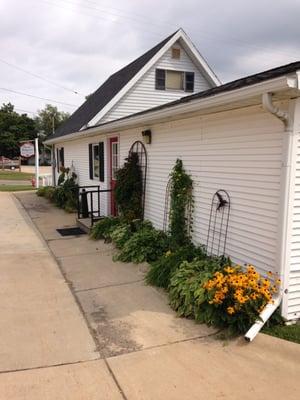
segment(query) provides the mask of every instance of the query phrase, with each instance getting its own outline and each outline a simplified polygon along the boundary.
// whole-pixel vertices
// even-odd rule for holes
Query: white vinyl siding
[[[273,116],[265,112],[259,107],[254,106],[241,109],[147,126],[152,132],[152,144],[146,145],[148,160],[145,211],[145,218],[150,219],[157,228],[163,228],[165,192],[170,172],[177,158],[181,158],[186,169],[192,176],[194,183],[195,210],[194,215],[194,242],[206,244],[210,207],[213,194],[220,189],[227,190],[231,199],[231,206],[226,253],[238,264],[250,263],[254,265],[263,273],[270,270],[275,272],[279,270],[280,208],[280,195],[282,170],[284,129],[282,123]],[[290,268],[287,284],[289,291],[287,298],[287,315],[289,319],[300,318],[300,133],[296,139],[297,145],[297,152],[292,183],[292,231],[289,237],[290,247],[288,263]],[[105,182],[100,184],[102,188],[110,187],[107,175],[107,145],[109,136],[117,136],[112,134],[61,143],[65,150],[65,166],[71,166],[72,160],[79,177],[79,185],[91,185],[96,182],[89,180],[88,144],[105,140]],[[120,164],[122,165],[133,142],[142,139],[141,133],[144,127],[119,132]],[[109,197],[105,210],[109,210]]]
[[[194,92],[202,91],[210,88],[211,86],[207,81],[204,76],[181,46],[178,44],[181,50],[181,54],[180,59],[173,59],[171,47],[150,69],[121,99],[101,120],[101,122],[105,122],[116,119],[150,108],[172,101],[193,93],[177,90],[155,90],[155,72],[156,68],[186,72],[194,72],[195,76],[194,87]]]
[[[290,258],[289,267],[290,265],[288,288],[288,319],[300,319],[300,136],[298,131],[294,139],[295,149],[295,161],[292,165],[292,177],[291,181],[293,186],[292,189],[292,197],[290,200],[290,205],[292,208],[292,222],[290,242]]]
[[[145,217],[150,220],[160,229],[163,224],[165,191],[170,172],[177,158],[181,158],[186,169],[192,176],[194,183],[195,210],[194,215],[194,240],[198,243],[206,244],[210,207],[213,194],[220,189],[228,191],[231,198],[231,211],[226,252],[237,264],[252,263],[263,271],[274,270],[278,264],[277,253],[278,217],[280,193],[280,182],[282,147],[282,135],[283,129],[279,121],[256,108],[246,110],[230,112],[152,126],[152,145],[147,145],[148,157],[148,164],[145,213]],[[134,140],[141,139],[139,130],[122,132],[120,139],[120,160],[125,159],[129,149]]]
[[[104,136],[93,137],[66,142],[63,142],[59,145],[64,147],[65,167],[69,167],[73,164],[76,173],[78,177],[78,182],[79,186],[87,186],[94,185],[100,186],[101,189],[109,189],[108,176],[107,154],[108,148],[108,142]],[[97,144],[101,141],[105,142],[104,143],[104,182],[100,182],[98,178],[90,179],[89,166],[89,144]],[[106,214],[109,209],[110,195],[106,193],[102,193],[100,201],[101,203],[101,213]],[[96,195],[94,195],[95,204],[97,204]]]

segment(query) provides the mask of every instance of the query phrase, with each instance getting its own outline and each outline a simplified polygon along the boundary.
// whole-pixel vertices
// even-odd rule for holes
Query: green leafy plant
[[[205,290],[203,286],[207,281],[213,277],[214,272],[218,271],[222,268],[219,259],[196,259],[191,262],[184,261],[172,276],[170,281],[169,290],[169,294],[170,304],[173,309],[177,311],[178,315],[196,319],[197,320],[201,320],[201,313],[203,312],[201,305],[206,301]]]
[[[91,238],[96,240],[101,239],[106,239],[106,241],[110,241],[110,236],[114,229],[119,226],[120,222],[120,218],[116,217],[106,217],[95,223],[91,230],[90,235]]]
[[[48,200],[53,201],[53,197],[55,192],[55,187],[51,186],[46,186],[38,189],[36,193],[38,196],[47,198]]]
[[[37,196],[42,197],[46,197],[46,193],[49,188],[51,187],[49,186],[43,186],[45,187],[40,187],[36,192]]]
[[[70,168],[64,168],[60,176],[60,185],[53,187],[49,186],[49,187],[40,188],[37,192],[37,196],[42,196],[53,202],[56,206],[64,209],[68,212],[74,212],[77,208],[77,200],[78,186],[76,182],[77,176],[74,172],[70,173]]]
[[[145,279],[148,284],[167,289],[170,283],[170,279],[172,275],[179,267],[183,261],[191,262],[195,258],[201,259],[205,257],[205,250],[201,247],[196,247],[192,244],[189,244],[178,248],[173,251],[169,250],[161,257],[156,261],[150,265],[150,268],[147,274]]]
[[[156,230],[152,228],[144,227],[133,234],[125,243],[120,253],[116,258],[117,260],[125,262],[129,262],[140,263],[145,261],[150,262],[157,260],[168,249],[169,245],[169,240],[166,234],[161,231]]]
[[[58,186],[62,185],[63,184],[65,180],[68,176],[70,172],[70,168],[66,168],[62,166],[61,168],[60,166],[60,174],[58,178]]]
[[[114,192],[117,205],[121,216],[128,221],[131,221],[135,219],[140,219],[143,217],[142,212],[142,194],[143,186],[141,169],[139,165],[139,159],[138,154],[133,152],[128,157],[123,167],[116,172],[116,184]]]
[[[110,234],[111,239],[112,241],[118,249],[122,249],[127,241],[129,240],[133,233],[132,231],[132,227],[127,223],[123,223],[118,225],[114,228]]]
[[[169,230],[172,240],[179,245],[184,245],[190,241],[190,234],[192,230],[192,222],[193,200],[192,192],[193,188],[193,182],[190,176],[185,171],[181,160],[177,159],[174,167],[170,175],[171,179],[170,200],[169,225]]]

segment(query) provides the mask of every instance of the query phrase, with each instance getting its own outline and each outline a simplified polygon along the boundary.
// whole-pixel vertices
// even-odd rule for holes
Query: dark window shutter
[[[59,160],[59,150],[57,147],[56,152],[56,162],[57,172],[59,172],[59,166],[60,168],[59,163],[60,165]]]
[[[89,176],[92,181],[93,178],[93,145],[91,144],[89,144]]]
[[[194,90],[194,72],[186,72],[185,75],[185,91],[189,92],[193,92]]]
[[[60,163],[62,167],[63,165],[63,168],[65,164],[64,163],[64,149],[63,146],[60,150]]]
[[[99,178],[100,182],[104,182],[104,142],[100,142],[99,145]]]
[[[156,69],[155,80],[155,88],[158,90],[165,90],[165,80],[166,74],[164,69]]]

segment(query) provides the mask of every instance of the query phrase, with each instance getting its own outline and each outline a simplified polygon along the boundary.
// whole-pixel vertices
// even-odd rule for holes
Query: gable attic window
[[[160,69],[156,69],[156,75],[155,88],[158,90],[183,90],[187,92],[194,92],[194,72],[188,72],[169,70]]]
[[[179,90],[183,90],[184,73],[179,71],[175,71],[167,70],[166,73],[166,88],[168,89]]]
[[[173,47],[172,50],[172,59],[180,59],[180,54],[181,56],[180,52],[180,48],[177,48]]]

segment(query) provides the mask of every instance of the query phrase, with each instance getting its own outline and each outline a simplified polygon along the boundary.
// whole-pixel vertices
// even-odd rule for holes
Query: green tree
[[[35,121],[26,114],[19,114],[14,110],[14,106],[10,103],[1,105],[3,106],[0,109],[0,156],[4,156],[9,158],[13,158],[19,156],[19,149],[20,141],[29,140],[33,140],[36,136],[36,132]]]
[[[52,134],[55,129],[67,119],[69,118],[70,114],[62,111],[59,111],[56,106],[50,105],[52,104],[47,104],[44,109],[38,111],[38,115],[35,119],[36,128],[38,132],[43,132],[46,138],[47,137]]]

